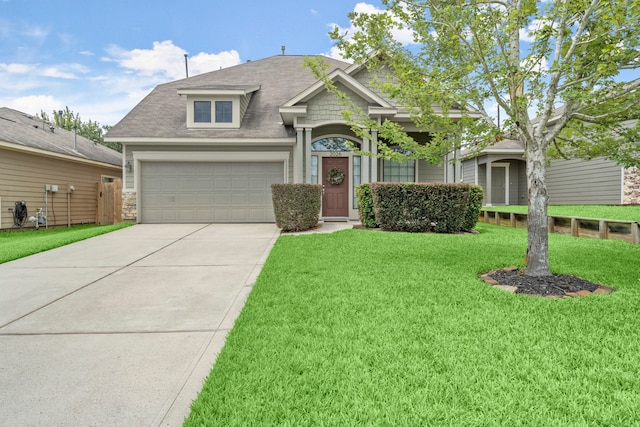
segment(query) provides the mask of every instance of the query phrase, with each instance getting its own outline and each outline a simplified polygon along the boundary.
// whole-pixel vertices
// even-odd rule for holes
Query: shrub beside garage
[[[322,186],[318,184],[285,183],[283,184],[272,184],[272,196],[276,225],[284,231],[301,231],[308,230],[317,226],[319,219],[321,205],[322,191]]]

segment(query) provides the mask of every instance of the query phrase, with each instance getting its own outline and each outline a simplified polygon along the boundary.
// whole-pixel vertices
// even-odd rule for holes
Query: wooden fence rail
[[[606,239],[614,239],[621,240],[636,244],[640,244],[640,223],[636,221],[617,220],[593,218],[586,218],[571,216],[548,215],[549,232],[570,235],[576,237],[584,237]],[[506,212],[483,208],[480,213],[479,221],[491,224],[521,228],[527,228],[527,213]]]

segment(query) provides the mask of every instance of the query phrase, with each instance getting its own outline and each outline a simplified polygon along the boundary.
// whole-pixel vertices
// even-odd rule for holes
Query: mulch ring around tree
[[[501,269],[493,270],[487,273],[480,275],[480,279],[486,283],[505,291],[533,296],[555,298],[588,296],[592,294],[607,294],[613,292],[613,288],[590,282],[581,278],[575,276],[563,274],[552,274],[551,276],[535,277],[525,275],[524,271],[514,266]]]

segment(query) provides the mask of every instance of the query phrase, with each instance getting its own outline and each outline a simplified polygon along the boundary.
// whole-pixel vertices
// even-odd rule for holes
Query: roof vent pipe
[[[283,57],[285,54],[286,46],[284,45],[281,46],[282,53]]]
[[[190,77],[189,76],[188,67],[188,54],[185,53],[184,56],[185,60],[185,64],[186,78]]]
[[[73,127],[74,136],[74,140],[73,151],[77,151],[77,127],[75,124]]]

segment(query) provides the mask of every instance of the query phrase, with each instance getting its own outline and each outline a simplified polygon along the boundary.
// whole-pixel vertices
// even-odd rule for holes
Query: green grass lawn
[[[114,225],[99,226],[93,225],[85,225],[73,226],[69,228],[63,228],[47,229],[41,228],[37,230],[33,229],[13,230],[0,232],[0,263],[6,262],[48,250],[82,240],[129,226],[131,223],[121,223]]]
[[[640,246],[623,242],[550,235],[550,258],[553,272],[574,274],[619,289],[612,294],[572,299],[545,299],[506,293],[479,282],[477,274],[498,267],[521,264],[526,248],[526,230],[478,224],[479,235],[409,234],[362,230],[349,230],[324,235],[282,236],[276,243],[192,410],[185,426],[223,425],[344,426],[378,425],[395,426],[491,426],[637,425],[640,415]]]
[[[609,205],[550,205],[548,208],[548,214],[552,215],[569,216],[574,216],[586,218],[614,219],[632,221],[640,221],[640,205],[625,205],[621,206]],[[495,210],[506,212],[527,213],[528,209],[527,205],[512,205],[510,206],[497,206],[485,207],[486,209]]]

